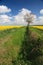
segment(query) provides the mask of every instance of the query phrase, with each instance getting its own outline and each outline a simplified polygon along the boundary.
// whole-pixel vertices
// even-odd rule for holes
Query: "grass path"
[[[17,57],[20,47],[21,44],[24,36],[25,28],[20,28],[16,29],[8,30],[0,32],[0,65],[12,65],[12,61],[11,63],[12,59],[15,59]],[[33,33],[37,34],[39,36],[43,39],[43,31],[38,29],[32,28],[31,27],[31,31],[33,31]]]

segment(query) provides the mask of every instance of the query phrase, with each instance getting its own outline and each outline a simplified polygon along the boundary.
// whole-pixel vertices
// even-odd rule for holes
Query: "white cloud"
[[[1,23],[10,22],[11,21],[11,17],[7,15],[0,15],[0,21]]]
[[[2,23],[6,24],[7,22],[7,24],[20,25],[27,25],[27,23],[25,19],[24,18],[25,15],[28,14],[31,20],[31,17],[35,19],[34,20],[36,19],[36,15],[31,14],[31,11],[27,9],[23,8],[23,10],[22,8],[16,16],[11,16],[11,17],[7,15],[3,14],[5,15],[0,15],[0,23]]]
[[[39,22],[42,26],[43,24],[43,16],[40,16],[39,18]]]
[[[43,25],[43,16],[39,16],[38,19],[37,17],[35,21],[33,21],[32,25]]]
[[[0,21],[0,25],[27,25],[27,23],[25,19],[24,18],[25,15],[28,14],[30,19],[31,19],[32,16],[33,20],[33,23],[30,24],[37,25],[42,25],[43,23],[43,16],[41,16],[37,17],[36,15],[32,14],[32,11],[27,9],[23,8],[20,10],[19,11],[17,15],[15,16],[10,16],[6,14],[6,13],[11,11],[11,9],[9,10],[10,9],[6,6],[5,7],[5,9],[4,7],[2,12],[2,8],[0,12],[0,13],[4,13],[5,14],[0,14]],[[7,10],[6,8],[7,7]]]
[[[0,5],[0,13],[4,13],[11,12],[11,9],[4,5]]]
[[[43,20],[43,16],[39,16],[39,19]]]
[[[28,13],[29,15],[31,12],[32,11],[24,8],[23,7],[20,11],[19,9],[19,14],[22,15],[22,14],[25,15]]]
[[[35,20],[36,16],[36,15],[31,14],[31,11],[27,9],[23,8],[24,9],[21,9],[19,13],[15,16],[14,17],[15,24],[22,25],[27,25],[27,23],[24,18],[25,15],[28,14],[30,18],[31,17],[34,17]]]
[[[40,14],[43,14],[43,9],[41,9],[40,12]]]

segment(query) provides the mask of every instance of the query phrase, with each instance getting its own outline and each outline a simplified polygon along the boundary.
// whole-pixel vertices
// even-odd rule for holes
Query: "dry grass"
[[[11,63],[12,59],[14,50],[14,48],[13,44],[9,43],[5,43],[10,41],[11,42],[10,38],[12,37],[8,37],[3,39],[2,40],[0,44],[0,65],[12,65],[12,61]],[[3,46],[6,45],[8,46]],[[14,56],[15,56],[15,55],[14,54]]]

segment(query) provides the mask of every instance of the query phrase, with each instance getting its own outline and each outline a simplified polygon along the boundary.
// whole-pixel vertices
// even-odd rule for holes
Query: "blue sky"
[[[32,12],[38,15],[39,15],[39,10],[42,9],[43,9],[43,0],[2,0],[0,3],[0,5],[5,5],[12,9],[12,13],[17,14],[19,12],[17,11],[23,8],[26,8],[30,10],[32,10]]]
[[[33,11],[31,12],[37,16],[37,17],[41,16],[39,17],[43,17],[43,12],[41,15],[40,12],[42,9],[43,11],[43,0],[1,0],[0,2],[0,6],[2,6],[2,5],[7,7],[11,9],[11,12],[5,14],[11,16],[16,16],[18,14],[19,10],[24,9],[22,8],[27,9],[31,11]],[[0,16],[2,14],[1,12]],[[4,24],[3,23],[1,23],[0,24]],[[5,22],[4,25],[5,24],[6,24]]]

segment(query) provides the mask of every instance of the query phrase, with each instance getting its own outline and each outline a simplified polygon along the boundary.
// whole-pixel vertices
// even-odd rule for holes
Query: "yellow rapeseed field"
[[[42,29],[43,31],[43,26],[31,26],[35,28]]]
[[[12,28],[20,28],[22,26],[0,26],[0,30],[4,30]]]
[[[4,30],[12,28],[19,28],[24,26],[0,26],[0,30]],[[42,29],[43,31],[43,26],[31,26],[35,28]]]

